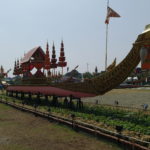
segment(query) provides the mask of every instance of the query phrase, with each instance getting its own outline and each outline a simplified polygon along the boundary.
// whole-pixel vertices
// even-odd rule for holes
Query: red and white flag
[[[112,17],[120,17],[120,15],[111,8],[109,7],[107,7],[107,14],[105,22],[105,24],[109,24],[109,18]]]

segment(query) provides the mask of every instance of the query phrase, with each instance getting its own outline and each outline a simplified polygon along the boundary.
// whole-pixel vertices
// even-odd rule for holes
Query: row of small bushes
[[[108,126],[110,126],[114,127],[117,125],[123,126],[124,129],[137,132],[141,134],[150,135],[150,115],[147,114],[141,111],[137,112],[122,110],[124,109],[112,108],[108,107],[99,105],[95,106],[91,105],[84,105],[83,109],[73,109],[67,108],[63,106],[63,101],[59,102],[59,105],[55,106],[53,106],[53,104],[50,100],[49,103],[47,105],[43,105],[45,103],[41,103],[42,105],[38,105],[38,107],[53,112],[68,116],[71,114],[75,114],[76,117],[85,120],[92,120],[98,123],[102,123]],[[3,94],[2,96],[1,94],[1,98],[7,99],[7,100],[19,103],[22,103],[22,101],[13,97],[9,97]],[[33,106],[36,101],[36,99],[34,99],[29,103],[28,104]],[[24,102],[27,102],[25,99]],[[45,99],[41,100],[44,101],[44,100]],[[75,105],[75,103],[72,104]]]

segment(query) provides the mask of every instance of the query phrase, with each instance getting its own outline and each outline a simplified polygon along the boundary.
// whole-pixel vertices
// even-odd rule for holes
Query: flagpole
[[[107,8],[109,5],[109,0],[107,2]]]
[[[105,72],[107,68],[107,58],[108,44],[108,23],[106,23],[106,47],[105,60]],[[107,10],[109,5],[109,0],[107,2]]]
[[[105,60],[105,72],[107,68],[107,57],[108,45],[108,24],[106,24],[106,47]]]

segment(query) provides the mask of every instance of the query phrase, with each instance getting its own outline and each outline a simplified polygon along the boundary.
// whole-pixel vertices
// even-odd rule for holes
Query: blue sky
[[[57,57],[59,56],[60,44],[62,37],[65,45],[65,53],[69,68],[72,69],[77,65],[79,65],[78,70],[82,72],[87,71],[87,62],[89,65],[89,71],[92,73],[97,65],[99,71],[104,70],[105,54],[105,29],[106,27],[104,22],[106,17],[106,8],[107,0],[0,0],[0,65],[3,65],[6,70],[13,67],[15,59],[22,57],[25,52],[39,45],[45,50],[46,42],[48,39],[51,51],[53,41],[54,41],[57,53]],[[138,34],[140,34],[144,29],[145,25],[150,24],[150,16],[149,18],[150,10],[149,8],[150,4],[150,0],[110,0],[110,7],[120,14],[122,18],[111,18],[109,26],[108,55],[108,64],[112,63],[112,62],[116,56],[118,63],[127,55],[131,48],[133,43],[136,39]]]

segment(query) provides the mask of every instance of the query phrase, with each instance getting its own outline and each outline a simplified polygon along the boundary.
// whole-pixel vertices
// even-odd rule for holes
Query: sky
[[[96,66],[98,67],[98,71],[104,70],[105,66],[105,50],[106,28],[105,21],[107,10],[107,0],[0,0],[0,64],[7,70],[11,68],[13,70],[15,59],[20,59],[27,52],[31,49],[37,46],[41,46],[45,52],[47,40],[49,43],[51,53],[53,41],[55,43],[57,59],[59,56],[61,39],[63,39],[64,43],[66,60],[71,71],[75,66],[79,65],[78,71],[83,72],[89,71],[94,72]],[[150,0],[110,0],[110,7],[120,14],[121,18],[110,18],[108,44],[108,65],[112,63],[116,56],[117,59],[117,64],[124,59],[132,47],[132,45],[138,36],[144,29],[146,24],[150,24],[150,16],[149,18],[150,10],[149,8],[150,4]],[[12,72],[8,75],[12,76]]]

